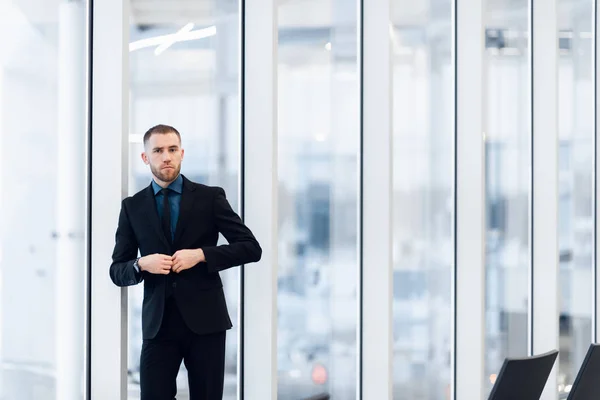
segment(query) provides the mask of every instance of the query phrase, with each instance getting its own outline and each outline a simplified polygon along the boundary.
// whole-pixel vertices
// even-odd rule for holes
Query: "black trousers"
[[[224,379],[225,339],[226,332],[206,335],[196,335],[185,324],[172,296],[167,301],[161,327],[156,337],[150,340],[144,340],[141,353],[140,372],[141,400],[174,400],[177,392],[176,379],[182,360],[188,372],[190,400],[222,400]]]

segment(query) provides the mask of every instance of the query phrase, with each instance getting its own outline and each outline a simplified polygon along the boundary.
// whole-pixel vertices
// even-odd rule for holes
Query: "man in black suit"
[[[142,317],[143,338],[140,365],[141,400],[173,400],[176,394],[176,377],[183,359],[188,372],[191,400],[221,400],[223,393],[225,349],[225,332],[233,326],[228,313],[219,272],[231,267],[258,261],[262,252],[258,242],[231,207],[222,188],[206,186],[192,182],[179,173],[184,154],[179,132],[171,126],[157,125],[144,134],[143,162],[149,165],[154,178],[147,188],[122,201],[110,273],[111,280],[118,286],[130,286],[144,281],[144,293]],[[216,246],[220,232],[230,244]]]

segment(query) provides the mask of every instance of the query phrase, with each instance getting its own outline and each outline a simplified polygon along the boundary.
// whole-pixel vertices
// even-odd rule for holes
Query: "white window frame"
[[[121,202],[128,192],[128,132],[129,76],[128,62],[129,24],[129,2],[118,0],[93,1],[92,64],[92,117],[91,238],[91,383],[91,399],[127,399],[127,289],[116,287],[109,278],[109,272]]]

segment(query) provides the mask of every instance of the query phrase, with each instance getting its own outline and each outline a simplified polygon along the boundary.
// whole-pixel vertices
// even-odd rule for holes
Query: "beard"
[[[181,165],[175,166],[171,169],[161,169],[160,167],[156,167],[150,164],[151,173],[160,180],[169,183],[176,179],[180,172]]]

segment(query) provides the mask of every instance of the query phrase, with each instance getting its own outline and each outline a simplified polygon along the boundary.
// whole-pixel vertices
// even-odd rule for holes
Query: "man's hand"
[[[146,271],[152,274],[162,274],[166,275],[169,274],[173,265],[173,260],[171,256],[162,254],[152,254],[139,259],[138,264],[141,271]]]
[[[178,273],[184,270],[189,269],[201,262],[205,261],[204,253],[203,253],[202,249],[196,249],[194,250],[180,250],[176,252],[173,256],[173,266],[172,268],[173,272]]]

